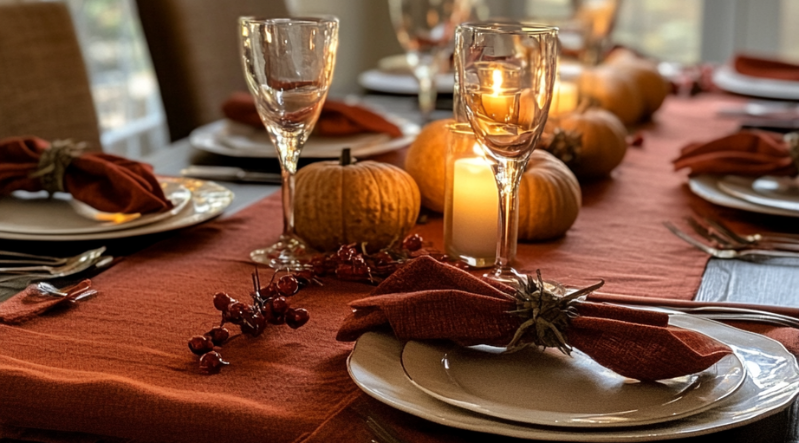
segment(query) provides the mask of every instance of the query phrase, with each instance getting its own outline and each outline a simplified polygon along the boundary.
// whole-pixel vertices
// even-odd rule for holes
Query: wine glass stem
[[[290,237],[294,235],[294,201],[295,179],[295,174],[285,168],[281,168],[282,188],[283,222],[283,236],[287,236]]]
[[[515,256],[518,236],[518,189],[520,180],[526,166],[526,162],[506,159],[497,163],[493,167],[499,193],[499,236],[494,273],[497,277],[509,274],[512,270],[510,264]]]
[[[417,64],[414,68],[413,71],[419,85],[419,95],[418,93],[419,108],[422,115],[422,121],[424,125],[430,121],[432,111],[434,110],[437,96],[437,90],[435,81],[439,63],[436,55],[427,54],[419,57]]]

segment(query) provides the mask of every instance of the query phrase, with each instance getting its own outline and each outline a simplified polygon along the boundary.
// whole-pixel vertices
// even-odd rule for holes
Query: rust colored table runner
[[[432,424],[391,410],[365,397],[348,377],[345,361],[353,344],[334,341],[337,329],[350,310],[346,303],[367,295],[373,287],[327,279],[323,287],[307,287],[291,299],[292,305],[309,309],[312,320],[299,331],[271,325],[260,338],[241,337],[224,346],[221,354],[233,364],[214,376],[200,376],[196,359],[186,348],[187,337],[204,332],[219,321],[210,297],[221,289],[238,298],[246,298],[250,288],[249,250],[274,241],[281,231],[280,196],[276,194],[234,216],[187,230],[132,256],[92,281],[101,294],[66,310],[43,315],[19,326],[0,325],[0,422],[9,429],[31,428],[147,441],[202,442],[245,442],[356,441],[363,428],[353,417],[363,407],[395,413],[395,424],[405,430],[410,441],[469,441],[480,437]],[[604,277],[608,292],[688,300],[695,294],[708,257],[670,235],[660,223],[689,214],[692,206],[704,211],[716,210],[692,196],[684,185],[684,175],[672,172],[670,161],[687,141],[720,136],[734,129],[734,122],[712,119],[717,98],[671,99],[646,131],[644,148],[632,148],[612,179],[584,186],[584,207],[574,227],[564,238],[552,242],[519,245],[519,268],[530,271],[540,267],[545,278],[578,284]],[[441,220],[435,219],[416,230],[441,249]]]

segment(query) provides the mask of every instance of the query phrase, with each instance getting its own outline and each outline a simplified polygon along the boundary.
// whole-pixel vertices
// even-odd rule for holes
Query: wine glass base
[[[504,266],[497,266],[489,272],[483,274],[483,277],[515,288],[519,286],[520,281],[519,278],[520,275],[513,267],[506,265]]]
[[[304,260],[310,257],[309,249],[301,239],[292,236],[282,235],[276,243],[269,247],[255,250],[250,253],[251,260],[257,263],[265,264],[272,268],[277,269],[299,270],[303,269],[307,266]]]

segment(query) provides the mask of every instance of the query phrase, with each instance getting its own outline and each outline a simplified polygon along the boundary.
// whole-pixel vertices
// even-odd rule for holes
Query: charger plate
[[[728,355],[702,372],[657,382],[642,383],[619,375],[605,368],[580,351],[574,349],[569,357],[555,349],[541,350],[529,347],[514,353],[501,353],[505,349],[492,347],[464,348],[449,342],[411,342],[405,345],[401,359],[406,375],[415,386],[424,392],[448,404],[499,418],[540,425],[593,428],[635,426],[663,422],[692,415],[711,408],[719,401],[733,393],[744,382],[746,371],[736,355]]]
[[[364,392],[380,401],[405,412],[447,426],[476,431],[521,438],[558,441],[599,442],[630,442],[674,439],[707,434],[744,425],[774,414],[788,407],[799,392],[799,369],[795,358],[779,343],[764,336],[744,331],[719,323],[683,314],[673,314],[670,321],[673,325],[702,332],[730,346],[747,369],[747,376],[742,386],[711,409],[682,419],[656,424],[625,428],[585,429],[535,425],[497,419],[444,403],[415,388],[405,375],[401,363],[403,344],[387,333],[368,333],[359,338],[348,360],[348,369],[351,377]]]

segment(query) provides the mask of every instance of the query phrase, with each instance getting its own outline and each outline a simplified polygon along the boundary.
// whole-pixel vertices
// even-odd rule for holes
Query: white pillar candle
[[[550,108],[550,116],[556,116],[561,115],[576,109],[578,104],[578,91],[577,86],[574,82],[556,80],[553,89],[553,97]]]
[[[452,198],[452,249],[465,256],[480,258],[495,258],[497,243],[499,204],[497,187],[493,172],[485,160],[481,158],[462,158],[454,162]]]

